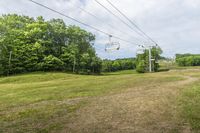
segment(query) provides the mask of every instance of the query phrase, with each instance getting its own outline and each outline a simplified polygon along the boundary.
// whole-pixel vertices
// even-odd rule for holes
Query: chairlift
[[[138,54],[144,54],[145,48],[143,48],[143,47],[139,45],[139,47],[136,52],[136,54],[140,55]]]
[[[120,48],[120,43],[118,42],[114,42],[110,43],[107,43],[105,47],[105,51],[107,52],[117,50],[121,49]]]
[[[142,51],[138,50],[136,53],[137,55],[144,54],[144,51]]]
[[[119,50],[120,48],[120,43],[118,42],[113,42],[111,41],[112,35],[109,35],[109,41],[105,46],[105,50],[106,52],[110,52],[115,50]]]

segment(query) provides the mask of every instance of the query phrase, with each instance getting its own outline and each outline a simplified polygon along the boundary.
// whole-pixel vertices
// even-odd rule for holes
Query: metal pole
[[[152,68],[151,59],[151,47],[149,47],[149,72],[152,72]]]
[[[12,55],[12,51],[10,51],[9,58],[9,63],[8,61],[9,65],[9,69],[8,74],[9,76],[11,65],[11,61]]]
[[[75,55],[74,57],[74,61],[73,66],[73,74],[75,71],[76,59]]]

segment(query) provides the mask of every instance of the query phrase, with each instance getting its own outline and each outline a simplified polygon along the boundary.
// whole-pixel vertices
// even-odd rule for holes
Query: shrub
[[[140,61],[136,67],[136,71],[140,73],[145,73],[145,62],[144,61]]]
[[[53,70],[61,70],[63,68],[64,64],[60,59],[52,55],[50,55],[44,58],[44,62],[42,63],[41,64],[41,68],[46,71]]]

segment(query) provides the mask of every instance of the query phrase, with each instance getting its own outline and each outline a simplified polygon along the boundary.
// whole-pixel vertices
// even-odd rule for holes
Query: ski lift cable
[[[47,6],[37,2],[33,0],[28,0],[31,2],[44,8],[49,10],[62,16],[72,20],[76,22],[92,29],[96,30],[96,31],[109,36],[110,35],[112,35],[112,37],[122,41],[128,43],[136,45],[139,45],[134,42],[129,41],[125,39],[119,37],[108,33],[101,30],[95,27],[85,23],[74,18],[64,14],[58,11]]]
[[[156,45],[158,44],[149,36],[138,26],[127,16],[121,11],[120,12],[119,8],[116,7],[113,3],[108,0],[105,0],[116,10],[125,18],[135,27],[143,34],[145,35],[143,36],[145,36]]]
[[[102,7],[108,12],[114,16],[124,24],[136,33],[142,37],[146,40],[148,39],[141,33],[136,30],[131,26],[123,20],[118,16],[115,14],[109,9],[97,0],[93,0]]]
[[[79,9],[89,15],[93,17],[105,25],[106,25],[115,29],[116,29],[116,27],[108,23],[106,23],[102,20],[96,16],[92,13],[81,7],[75,5],[71,3],[71,5]],[[123,31],[118,28],[117,27],[117,31],[118,31],[124,34],[129,34]],[[133,38],[138,41],[143,41],[138,38],[131,36]]]

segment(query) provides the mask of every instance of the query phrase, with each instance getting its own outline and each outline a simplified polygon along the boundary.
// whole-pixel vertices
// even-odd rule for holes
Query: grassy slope
[[[171,82],[175,82],[184,79],[179,75],[175,75],[178,73],[167,73],[145,74],[137,74],[133,71],[127,71],[123,72],[120,72],[108,74],[101,76],[97,76],[77,75],[61,73],[37,73],[8,77],[0,78],[0,126],[1,124],[0,132],[46,132],[61,129],[68,121],[69,117],[73,116],[75,111],[80,108],[87,105],[90,101],[87,100],[87,96],[88,97],[107,95],[111,93],[118,93],[126,89],[137,86],[139,87],[146,84],[163,83]]]
[[[200,130],[200,84],[198,83],[194,85],[185,89],[182,94],[180,100],[180,104],[182,109],[181,112],[182,112],[181,115],[189,124],[190,122],[190,125],[193,131],[195,132],[199,132]]]
[[[189,123],[192,129],[192,131],[197,132],[199,132],[200,130],[200,84],[198,82],[193,85],[188,86],[183,89],[182,94],[180,96],[179,102],[181,109],[181,110],[180,114],[182,118],[184,118],[187,123]],[[178,66],[174,64],[173,65],[169,64],[168,66],[171,68],[173,68],[175,70],[184,70],[189,69],[187,70],[194,69],[200,69],[200,67],[198,66],[190,66],[184,67]],[[193,72],[192,75],[199,78],[200,77],[199,73],[197,73]],[[166,66],[166,64],[163,64],[163,66]]]
[[[51,130],[55,128],[60,128],[61,124],[66,122],[71,113],[77,109],[85,104],[84,99],[77,100],[71,101],[68,99],[77,98],[81,98],[89,96],[95,96],[100,95],[113,89],[117,89],[117,86],[125,85],[127,81],[123,80],[121,82],[117,82],[118,78],[117,77],[113,78],[102,76],[92,76],[76,75],[61,73],[39,73],[37,74],[32,74],[2,78],[0,80],[0,125],[2,125],[2,128],[0,128],[4,132],[10,132],[14,131],[25,132],[43,132]]]

